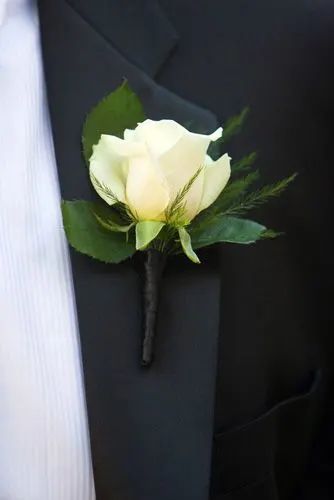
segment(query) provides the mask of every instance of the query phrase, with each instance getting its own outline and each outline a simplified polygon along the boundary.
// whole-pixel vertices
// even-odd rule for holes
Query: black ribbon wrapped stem
[[[160,289],[161,281],[166,262],[166,254],[165,254],[154,249],[150,249],[145,252],[144,272],[143,295],[143,334],[141,358],[141,364],[146,367],[150,366],[153,360],[154,354],[154,345],[156,334],[158,309],[159,307]]]

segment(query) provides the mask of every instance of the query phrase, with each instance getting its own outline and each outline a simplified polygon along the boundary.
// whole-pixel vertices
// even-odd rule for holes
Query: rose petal
[[[203,192],[201,201],[199,207],[198,212],[210,206],[215,201],[226,185],[229,179],[231,171],[230,164],[230,158],[226,152],[222,157],[215,161],[214,161],[207,155],[204,169]]]
[[[147,146],[154,158],[160,156],[175,145],[175,144],[187,131],[186,129],[176,122],[172,120],[162,120],[156,121],[148,119],[143,122],[138,124],[138,125],[134,132],[134,136],[136,140],[144,142]]]
[[[136,137],[135,130],[131,129],[125,129],[123,134],[124,140],[129,141],[135,141]]]
[[[106,194],[105,190],[101,189],[101,185],[105,185],[112,194],[121,202],[125,202],[125,188],[128,169],[128,161],[130,157],[137,155],[143,151],[143,146],[139,144],[130,143],[116,137],[107,135],[102,135],[97,145],[93,146],[93,153],[90,159],[90,175],[93,186],[99,195],[111,206],[116,201]]]
[[[221,136],[222,130],[220,127],[217,131],[210,135],[197,134],[186,131],[171,148],[158,157],[158,162],[167,181],[172,200],[180,192],[189,181],[204,164],[206,152],[212,139],[216,140]],[[203,181],[202,172],[195,181],[185,198],[187,216],[190,221],[196,215],[202,197]]]
[[[151,162],[149,156],[144,156],[140,158],[133,158],[130,162],[126,187],[126,195],[127,203],[134,216],[139,220],[164,220],[164,212],[170,200],[168,189],[163,178]]]

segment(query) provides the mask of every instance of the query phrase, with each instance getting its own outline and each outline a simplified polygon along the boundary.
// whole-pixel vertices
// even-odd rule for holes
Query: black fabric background
[[[325,381],[329,381],[334,358],[334,345],[332,321],[333,282],[332,217],[333,166],[332,151],[334,92],[334,2],[330,0],[283,0],[279,1],[255,0],[210,0],[161,0],[161,4],[180,37],[179,46],[158,75],[158,82],[174,91],[214,111],[222,121],[246,105],[251,106],[251,114],[244,132],[231,144],[231,157],[236,158],[252,150],[259,151],[258,165],[265,181],[272,181],[295,171],[299,172],[298,180],[285,196],[253,215],[271,227],[286,232],[285,236],[273,242],[267,241],[248,248],[226,246],[221,249],[222,278],[223,282],[222,313],[216,408],[216,429],[224,429],[246,422],[301,389],[309,371],[319,365],[323,368]],[[331,394],[327,393],[327,418],[317,436],[318,441],[312,457],[313,467],[304,498],[331,498],[327,483],[333,468],[333,422]]]
[[[260,154],[258,163],[265,181],[272,181],[298,170],[299,179],[285,196],[251,216],[287,234],[278,240],[262,242],[251,247],[225,246],[202,253],[202,261],[215,264],[219,258],[222,284],[221,318],[210,500],[326,500],[334,497],[331,485],[334,468],[333,413],[330,387],[334,344],[332,337],[332,281],[331,212],[332,172],[331,144],[333,106],[334,4],[332,0],[230,1],[150,0],[127,1],[93,0],[39,0],[45,72],[61,189],[63,198],[87,198],[93,194],[78,146],[82,122],[88,109],[126,76],[142,98],[150,117],[197,118],[205,125],[214,126],[214,115],[192,105],[187,100],[214,112],[222,122],[248,104],[252,110],[246,130],[229,145],[233,159],[256,149]],[[176,326],[167,327],[168,356],[162,356],[148,375],[153,391],[135,365],[136,346],[128,341],[140,324],[135,314],[125,315],[119,292],[121,287],[133,310],[139,312],[135,273],[130,264],[107,268],[71,251],[79,321],[95,480],[98,500],[142,499],[191,500],[206,498],[208,492],[215,348],[211,350],[217,330],[217,305],[204,288],[193,300],[194,312],[182,329],[177,326],[184,309],[183,296],[188,298],[197,290],[186,277],[190,292],[176,294],[171,308]],[[109,313],[117,318],[120,336],[112,335],[103,304],[108,296]],[[184,371],[186,357],[179,345],[192,347],[187,360],[192,369]],[[198,348],[188,340],[189,332],[198,334]],[[130,420],[124,419],[124,395]],[[208,278],[210,266],[203,263],[202,270]],[[172,271],[179,280],[180,263]],[[152,413],[156,415],[157,426],[150,425]],[[163,441],[162,455],[155,443]],[[109,362],[108,352],[114,353],[114,362]],[[212,292],[214,287],[204,280]],[[202,312],[206,308],[208,322]]]

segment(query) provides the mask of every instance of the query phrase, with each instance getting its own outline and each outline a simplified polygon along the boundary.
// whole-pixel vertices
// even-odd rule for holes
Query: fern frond
[[[120,203],[119,200],[115,194],[106,184],[102,182],[92,173],[90,173],[90,176],[95,188],[101,192],[112,204]]]
[[[224,211],[227,208],[233,203],[236,203],[247,191],[251,185],[259,179],[259,171],[257,170],[250,173],[241,178],[231,182],[227,184],[227,185],[218,198],[211,207],[216,213]]]
[[[239,160],[231,163],[231,167],[232,175],[236,174],[237,173],[243,172],[251,168],[255,161],[257,157],[257,152],[253,152],[246,156],[245,156]]]
[[[139,218],[131,212],[127,205],[126,205],[120,201],[112,190],[104,183],[99,181],[92,173],[90,174],[92,182],[95,184],[95,188],[103,194],[105,198],[109,200],[111,205],[117,205],[117,210],[119,214],[124,220],[126,222],[135,221]]]
[[[189,180],[182,189],[178,192],[176,196],[166,209],[165,214],[166,220],[168,224],[174,225],[184,217],[186,205],[185,200],[186,195],[188,194],[194,183],[202,171],[204,166],[201,166]]]
[[[231,117],[227,121],[223,129],[223,133],[220,142],[225,143],[229,141],[233,136],[239,133],[247,118],[249,113],[249,107],[246,107],[237,115]]]
[[[227,210],[232,204],[235,205],[239,202],[241,198],[252,184],[259,178],[259,171],[254,171],[243,177],[227,184],[225,188],[214,203],[209,207],[198,215],[194,221],[194,224],[201,227],[209,222],[214,216]]]
[[[249,107],[245,107],[238,115],[233,116],[228,119],[224,125],[223,130],[222,136],[218,139],[210,144],[207,154],[212,157],[211,158],[215,160],[219,158],[225,148],[223,146],[234,136],[239,133],[243,126],[249,113]]]
[[[290,176],[279,181],[273,184],[266,185],[259,189],[249,194],[243,198],[240,202],[233,204],[223,212],[226,215],[241,215],[250,210],[254,209],[263,204],[267,202],[271,199],[279,196],[297,176],[297,173],[295,173]]]

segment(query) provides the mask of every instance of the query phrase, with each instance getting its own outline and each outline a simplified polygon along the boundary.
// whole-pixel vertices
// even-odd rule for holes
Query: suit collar
[[[90,24],[121,54],[127,59],[143,70],[150,76],[154,76],[158,71],[178,42],[178,35],[166,16],[159,3],[155,0],[119,1],[99,0],[98,7],[92,8],[93,4],[91,0],[68,0],[69,4]]]

